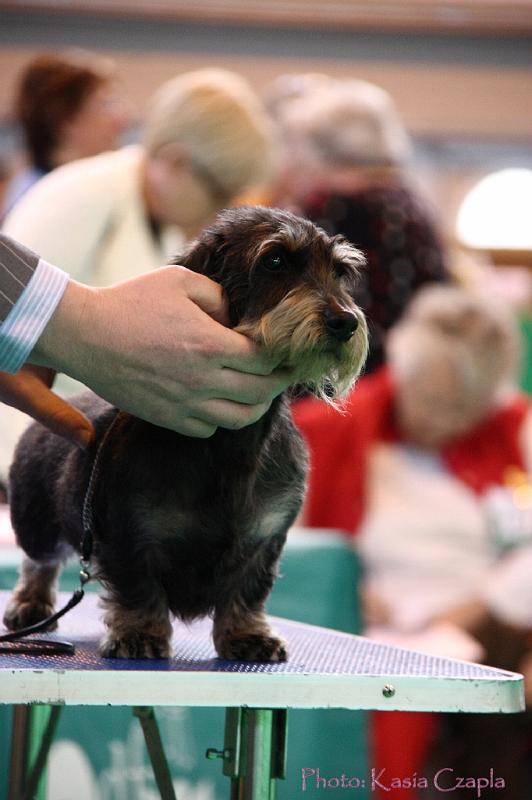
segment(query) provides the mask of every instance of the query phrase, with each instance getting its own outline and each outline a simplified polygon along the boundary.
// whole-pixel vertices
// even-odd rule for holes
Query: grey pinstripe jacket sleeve
[[[39,262],[39,257],[34,253],[10,238],[0,233],[0,324],[3,322],[19,298],[32,276]]]

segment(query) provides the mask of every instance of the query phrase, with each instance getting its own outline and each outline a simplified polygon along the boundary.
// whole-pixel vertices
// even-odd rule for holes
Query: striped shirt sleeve
[[[8,237],[0,233],[0,323],[3,322],[29,282],[38,265],[39,257],[34,253]]]
[[[68,275],[12,240],[0,234],[0,370],[13,373],[18,371],[27,359],[60,301],[69,279]]]

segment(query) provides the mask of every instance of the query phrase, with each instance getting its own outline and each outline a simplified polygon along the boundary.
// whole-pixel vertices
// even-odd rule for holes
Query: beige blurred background
[[[116,60],[125,91],[141,116],[149,95],[163,80],[176,73],[201,66],[218,65],[238,70],[259,89],[283,72],[319,71],[338,76],[352,76],[375,82],[391,93],[416,143],[416,173],[429,192],[448,236],[452,239],[457,209],[467,190],[486,173],[506,167],[532,167],[532,2],[525,0],[375,0],[327,3],[314,0],[232,0],[195,0],[194,4],[175,0],[67,0],[23,2],[6,0],[0,3],[0,152],[15,147],[10,114],[13,87],[19,70],[36,51],[76,46],[111,55]]]

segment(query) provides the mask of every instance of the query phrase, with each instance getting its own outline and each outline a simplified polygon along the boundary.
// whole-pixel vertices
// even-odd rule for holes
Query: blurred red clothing
[[[355,534],[362,520],[365,510],[367,465],[372,445],[378,442],[403,441],[394,418],[395,382],[388,367],[382,367],[374,373],[361,379],[347,399],[343,413],[313,398],[305,398],[294,403],[292,410],[295,423],[303,435],[310,450],[311,468],[305,511],[305,524],[311,527],[333,528],[342,530],[351,535]],[[525,469],[520,445],[519,434],[529,408],[528,398],[517,394],[510,402],[495,410],[466,434],[454,440],[441,449],[440,455],[448,470],[480,496],[489,486],[503,484],[508,470],[512,468]]]
[[[352,536],[356,534],[364,516],[366,506],[368,466],[372,446],[380,442],[403,442],[394,417],[394,399],[396,388],[388,367],[382,367],[371,375],[361,378],[347,400],[343,413],[311,397],[295,402],[292,409],[295,422],[305,439],[310,451],[311,466],[305,510],[304,524],[313,527],[340,529]],[[439,454],[448,470],[480,496],[493,484],[503,484],[509,468],[525,469],[520,444],[520,432],[529,408],[528,398],[518,395],[505,405],[495,410],[469,432],[445,446]],[[371,765],[377,769],[385,768],[388,775],[407,776],[421,772],[437,731],[438,715],[429,713],[375,712],[371,715]],[[419,796],[416,790],[405,790],[400,791],[403,800],[416,800]],[[382,798],[389,796],[378,789],[376,796]]]

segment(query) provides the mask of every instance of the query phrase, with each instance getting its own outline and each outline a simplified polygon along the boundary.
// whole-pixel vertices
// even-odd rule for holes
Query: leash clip
[[[89,571],[90,562],[82,558],[80,560],[80,564],[81,568],[79,573],[79,577],[81,588],[83,588],[92,578],[92,577]]]

